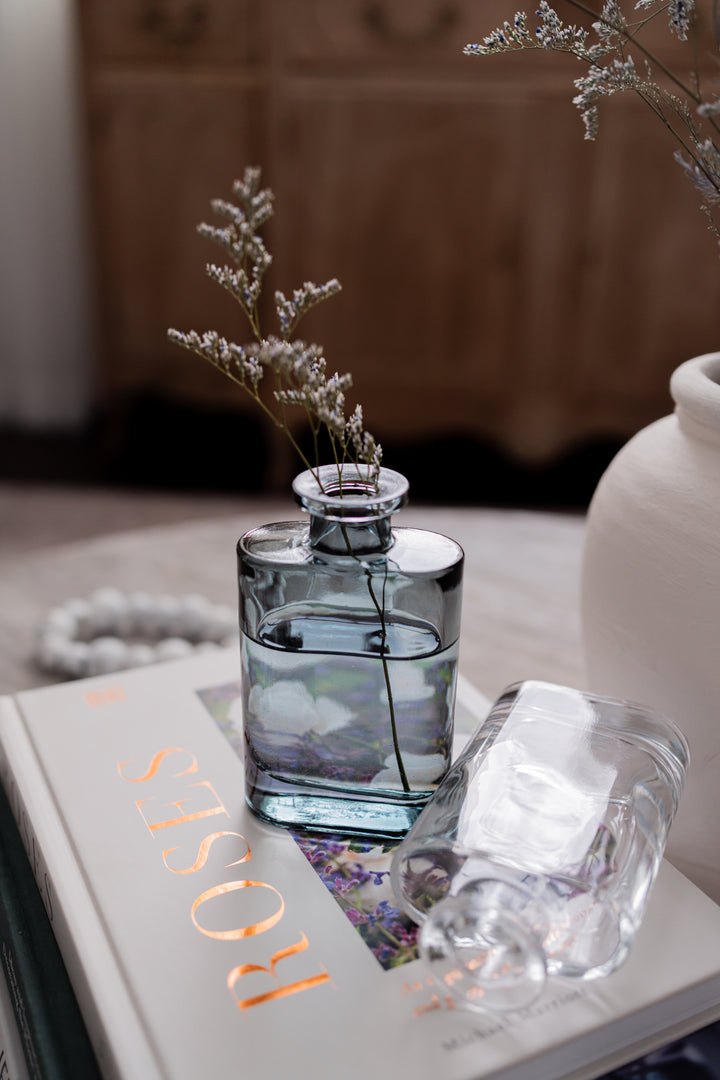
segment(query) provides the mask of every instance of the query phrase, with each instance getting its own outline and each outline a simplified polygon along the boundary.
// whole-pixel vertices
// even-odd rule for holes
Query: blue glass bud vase
[[[408,482],[398,473],[382,468],[377,484],[370,482],[363,467],[330,465],[300,474],[292,484],[297,501],[310,516],[309,522],[290,521],[266,525],[246,533],[238,543],[246,798],[257,815],[271,823],[325,832],[397,838],[406,834],[448,769],[451,753],[460,621],[463,551],[451,538],[422,530],[392,527],[391,515],[407,501]]]

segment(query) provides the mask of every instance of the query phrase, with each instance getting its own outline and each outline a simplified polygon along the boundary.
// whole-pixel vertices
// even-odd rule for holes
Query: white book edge
[[[3,696],[0,700],[0,773],[12,806],[19,800],[28,825],[54,891],[53,902],[48,914],[103,1074],[110,1080],[124,1080],[129,1075],[148,1080],[163,1080],[163,1075],[130,991],[123,977],[100,914],[95,905],[75,851],[62,822],[62,817],[51,795],[44,773],[12,699]],[[122,1048],[101,1036],[106,1032],[123,1032]]]
[[[639,1039],[632,1038],[624,1046],[597,1058],[594,1063],[558,1076],[558,1080],[601,1080],[604,1074],[626,1065],[650,1052],[676,1041],[718,1020],[719,1012],[717,1006],[700,1013],[694,1014],[682,1021],[674,1022],[663,1029],[661,1042],[656,1034],[651,1034]],[[628,1050],[633,1054],[628,1060]]]

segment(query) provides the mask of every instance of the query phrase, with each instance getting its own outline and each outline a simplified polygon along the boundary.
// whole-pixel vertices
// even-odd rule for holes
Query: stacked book
[[[389,884],[389,845],[298,834],[265,826],[250,813],[244,802],[237,656],[233,648],[131,671],[17,694],[0,701],[0,770],[5,793],[0,800],[0,933],[4,979],[0,987],[0,1079],[77,1080],[190,1080],[202,1075],[222,1080],[248,1075],[388,1080],[400,1076],[441,1077],[445,1080],[589,1080],[606,1074],[663,1077],[664,1060],[680,1076],[684,1058],[707,1077],[720,1077],[720,966],[720,909],[667,863],[662,866],[632,956],[618,972],[592,984],[557,979],[537,1005],[501,1018],[463,1012],[436,991],[415,951],[416,928],[399,912]],[[458,708],[463,729],[476,727],[488,703],[461,679]]]

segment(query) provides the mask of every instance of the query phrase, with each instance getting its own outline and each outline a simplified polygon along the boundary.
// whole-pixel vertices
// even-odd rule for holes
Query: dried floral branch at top
[[[674,156],[683,167],[699,192],[702,208],[716,237],[720,240],[720,223],[717,216],[720,203],[720,130],[716,118],[720,113],[720,99],[716,96],[706,97],[697,64],[697,14],[694,0],[638,0],[634,10],[642,12],[634,22],[627,19],[618,0],[606,0],[601,11],[596,11],[582,0],[566,0],[570,7],[594,19],[591,31],[573,24],[566,25],[546,0],[540,0],[537,12],[539,22],[532,34],[528,28],[526,14],[518,11],[513,20],[494,30],[479,43],[466,45],[464,52],[470,56],[487,56],[511,51],[542,50],[568,53],[587,66],[587,72],[573,81],[578,92],[572,102],[580,109],[585,129],[585,138],[594,139],[598,133],[599,103],[603,98],[625,91],[632,91],[646,104],[679,144]],[[647,47],[641,37],[644,26],[662,14],[666,14],[670,31],[689,46],[689,77],[676,73],[654,52]],[[636,68],[633,52],[641,57],[642,68]]]
[[[351,375],[328,374],[321,346],[290,339],[297,326],[310,309],[340,291],[340,283],[334,278],[320,286],[308,281],[293,292],[291,300],[278,290],[274,296],[280,335],[262,335],[259,305],[264,278],[273,260],[257,232],[273,214],[273,192],[260,188],[260,169],[247,168],[243,179],[234,181],[233,192],[238,204],[216,199],[211,204],[213,211],[226,222],[221,226],[201,224],[197,231],[223,248],[233,265],[207,265],[207,275],[232,294],[249,322],[255,341],[245,346],[229,342],[214,331],[168,331],[169,339],[206,359],[249,394],[274,423],[284,430],[306,466],[318,476],[319,442],[323,430],[327,433],[338,468],[347,461],[367,466],[369,482],[377,483],[382,455],[381,447],[363,427],[362,408],[358,405],[348,419],[345,414],[345,394],[352,384]],[[315,446],[315,462],[311,462],[298,445],[286,415],[288,406],[303,409]],[[267,370],[275,378],[271,406],[261,396],[261,382]]]

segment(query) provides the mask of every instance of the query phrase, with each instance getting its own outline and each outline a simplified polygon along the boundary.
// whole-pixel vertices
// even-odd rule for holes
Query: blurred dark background
[[[218,330],[237,342],[250,336],[230,296],[204,276],[206,261],[222,261],[221,251],[195,233],[198,221],[211,220],[210,199],[230,197],[232,181],[253,163],[276,194],[276,213],[263,234],[274,259],[267,286],[288,293],[305,281],[339,277],[344,291],[311,313],[299,333],[324,346],[330,370],[351,371],[368,427],[385,446],[385,463],[408,474],[414,500],[583,509],[612,454],[632,433],[671,410],[668,376],[682,360],[717,347],[717,253],[691,188],[672,159],[673,145],[636,100],[620,97],[606,103],[596,143],[585,142],[571,82],[581,72],[572,59],[548,53],[471,60],[461,54],[464,44],[481,38],[516,10],[503,0],[115,0],[51,0],[40,13],[14,0],[1,46],[0,201],[4,239],[0,270],[0,479],[163,488],[186,491],[263,492],[286,490],[297,465],[288,447],[226,378],[165,338],[168,327]],[[271,304],[265,305],[267,333],[273,330]]]

